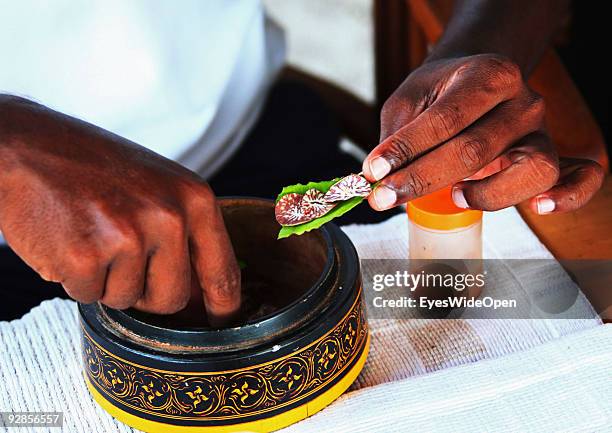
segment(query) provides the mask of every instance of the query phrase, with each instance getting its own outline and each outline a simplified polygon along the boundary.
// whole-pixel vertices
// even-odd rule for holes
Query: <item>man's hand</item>
[[[386,102],[381,113],[381,142],[363,162],[363,174],[371,181],[382,180],[368,200],[373,209],[383,210],[437,190],[450,184],[455,184],[452,195],[456,205],[463,208],[498,210],[531,198],[531,208],[539,214],[573,210],[585,204],[601,186],[604,172],[596,162],[584,160],[558,160],[554,147],[544,129],[544,103],[541,97],[530,90],[524,81],[519,67],[504,57],[493,55],[476,55],[467,57],[442,59],[427,63],[412,73]],[[495,173],[483,179],[462,181],[478,172]]]
[[[3,96],[0,100],[0,227],[7,241],[14,251],[46,280],[60,282],[72,298],[85,303],[99,301],[113,308],[124,309],[130,307],[161,314],[175,313],[185,307],[189,300],[192,280],[201,287],[209,317],[213,323],[220,324],[236,312],[240,304],[240,274],[222,216],[210,187],[193,173],[177,164],[109,132],[23,99]]]

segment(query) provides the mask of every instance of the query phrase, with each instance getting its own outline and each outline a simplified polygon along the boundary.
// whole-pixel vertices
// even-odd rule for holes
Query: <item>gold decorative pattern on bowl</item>
[[[83,353],[86,377],[108,400],[118,402],[136,412],[168,419],[226,421],[266,414],[289,405],[293,405],[323,390],[344,374],[363,351],[368,334],[361,296],[357,296],[356,300],[346,315],[334,328],[317,340],[289,355],[264,363],[240,369],[215,372],[176,372],[156,369],[131,362],[114,355],[101,346],[83,329]]]

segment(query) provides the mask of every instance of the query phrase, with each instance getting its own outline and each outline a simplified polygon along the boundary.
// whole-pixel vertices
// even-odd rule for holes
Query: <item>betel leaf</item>
[[[322,192],[322,193],[326,193],[334,184],[338,182],[341,178],[336,178],[330,181],[310,182],[304,185],[305,184],[297,184],[284,187],[277,197],[276,199],[276,203],[285,195],[292,193],[304,194],[310,189],[314,188]]]
[[[305,223],[293,226],[283,226],[278,235],[278,239],[282,239],[294,235],[299,235],[321,227],[324,224],[334,219],[343,215],[361,203],[365,197],[355,197],[339,203],[331,210],[326,214],[320,217]],[[283,189],[276,199],[276,203],[285,195],[291,193],[305,194],[309,189],[314,188],[325,194],[334,184],[338,182],[341,178],[337,178],[329,181],[311,182],[304,184],[297,184],[285,187]]]

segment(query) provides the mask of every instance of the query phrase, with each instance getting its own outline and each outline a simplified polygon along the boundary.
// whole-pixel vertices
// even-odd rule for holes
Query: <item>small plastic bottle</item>
[[[451,186],[411,201],[407,205],[407,211],[409,222],[409,253],[410,259],[482,259],[482,211],[462,209],[454,204],[451,197]]]
[[[409,222],[409,248],[410,268],[412,273],[443,274],[460,274],[476,276],[483,273],[482,250],[482,211],[462,209],[456,206],[451,197],[451,186],[407,203],[407,211]],[[431,297],[457,297],[476,298],[482,293],[483,285],[474,285],[469,287],[431,287],[417,290],[416,295]]]

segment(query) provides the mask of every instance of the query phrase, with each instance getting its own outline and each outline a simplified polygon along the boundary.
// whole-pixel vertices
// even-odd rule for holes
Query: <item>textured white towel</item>
[[[610,347],[611,328],[596,320],[503,321],[499,320],[415,320],[411,321],[371,320],[372,349],[364,370],[349,392],[329,408],[290,429],[304,432],[337,431],[513,431],[582,430],[597,431],[610,416],[610,404],[612,395]],[[63,431],[95,433],[133,431],[99,409],[89,396],[82,380],[78,330],[75,303],[58,299],[44,303],[19,320],[0,323],[0,411],[63,411],[65,420]],[[485,256],[499,258],[551,258],[550,254],[530,231],[513,208],[488,215],[485,221]],[[378,225],[345,227],[362,258],[407,258],[407,230],[405,216],[400,215]],[[19,429],[20,432],[49,430]],[[500,358],[477,363],[486,358]],[[469,364],[459,368],[447,367]]]
[[[370,320],[372,343],[370,354],[363,371],[350,390],[357,389],[484,359],[497,357],[536,346],[574,332],[602,324],[601,320],[597,318],[588,320],[481,320],[390,320]],[[485,214],[483,231],[484,257],[491,259],[553,259],[552,255],[531,231],[513,207],[498,212]],[[408,257],[408,224],[406,215],[399,215],[377,225],[351,225],[343,228],[355,245],[361,259],[389,258],[404,259]],[[564,277],[563,284],[572,284],[560,265],[551,267],[551,261],[541,261],[545,272],[556,274],[554,278],[541,278],[551,285],[545,288],[553,295],[560,281],[559,274]],[[578,311],[593,312],[592,307],[581,292],[573,308]]]
[[[470,432],[610,432],[612,423],[612,326],[605,325],[582,331],[527,351],[516,353],[500,359],[484,361],[365,389],[346,394],[319,414],[283,430],[287,432],[386,432]]]

